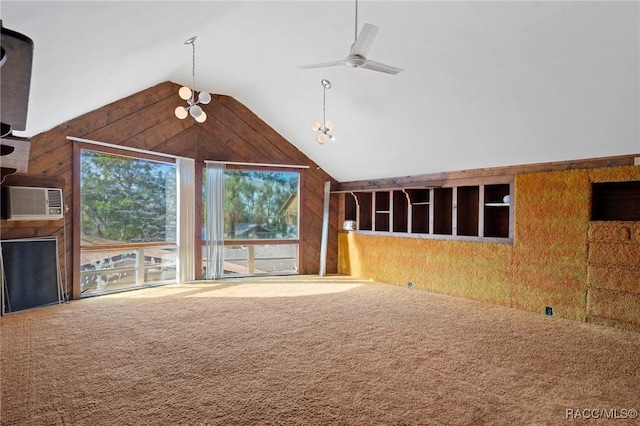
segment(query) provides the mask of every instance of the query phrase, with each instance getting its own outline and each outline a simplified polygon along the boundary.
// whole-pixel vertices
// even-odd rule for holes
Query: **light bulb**
[[[179,96],[184,100],[189,100],[191,97],[192,93],[191,89],[185,86],[184,86],[179,89]]]
[[[187,117],[188,113],[186,108],[182,106],[180,106],[175,109],[175,113],[176,117],[180,119],[184,119]]]
[[[204,113],[201,107],[197,105],[194,105],[190,107],[189,111],[192,117],[197,118]]]
[[[323,133],[319,133],[316,138],[317,142],[321,144],[325,143],[327,139],[327,135]]]
[[[325,128],[329,131],[331,131],[332,130],[334,126],[334,122],[331,120],[327,120],[325,124]]]
[[[313,131],[317,131],[319,130],[321,125],[320,124],[320,123],[316,121],[312,125],[312,129]]]
[[[330,139],[331,141],[335,141],[337,139],[332,135],[330,135]]]
[[[209,93],[205,92],[200,92],[199,96],[198,97],[199,102],[203,104],[209,104],[211,101],[211,96]]]
[[[203,110],[202,113],[197,117],[195,117],[195,121],[199,123],[204,123],[202,122],[206,121],[207,117],[206,113]]]

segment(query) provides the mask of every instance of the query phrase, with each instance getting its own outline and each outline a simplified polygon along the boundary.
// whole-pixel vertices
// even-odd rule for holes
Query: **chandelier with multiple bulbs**
[[[323,87],[323,124],[317,121],[312,124],[312,129],[318,133],[316,137],[316,141],[321,144],[324,144],[329,138],[331,141],[335,141],[335,137],[330,133],[334,126],[334,122],[331,120],[326,120],[325,103],[326,105],[326,90],[331,88],[331,82],[325,79],[321,79],[321,83]]]
[[[200,105],[210,104],[211,100],[211,95],[206,92],[200,92],[196,101],[194,88],[195,84],[195,41],[198,36],[193,36],[184,42],[184,44],[192,44],[192,86],[191,88],[184,86],[179,89],[179,97],[187,101],[188,106],[178,106],[175,110],[176,117],[180,119],[184,119],[190,114],[197,122],[202,123],[207,119],[207,116]]]

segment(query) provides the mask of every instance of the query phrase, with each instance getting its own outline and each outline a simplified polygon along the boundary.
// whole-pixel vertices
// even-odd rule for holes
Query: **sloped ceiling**
[[[104,105],[167,80],[191,85],[191,47],[183,42],[197,34],[195,89],[228,95],[242,102],[340,182],[509,165],[640,153],[640,7],[638,1],[360,1],[358,22],[376,24],[380,29],[368,57],[406,70],[395,76],[347,67],[301,70],[298,65],[344,59],[355,36],[355,1],[303,1],[99,2],[30,2],[2,0],[2,24],[35,40],[34,59],[27,127],[19,136],[32,136]],[[330,79],[334,87],[327,91],[327,118],[334,119],[336,141],[318,145],[310,123],[322,119],[322,78]],[[176,94],[176,107],[183,103]]]

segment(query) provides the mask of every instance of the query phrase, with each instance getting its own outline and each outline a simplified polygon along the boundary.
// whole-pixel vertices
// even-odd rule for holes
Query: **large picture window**
[[[224,231],[226,240],[283,239],[298,239],[298,199],[299,173],[295,172],[262,171],[248,170],[227,170],[225,172],[224,197]]]
[[[298,273],[299,225],[299,200],[300,174],[296,171],[274,170],[226,169],[217,175],[224,181],[218,187],[213,180],[205,178],[204,196],[212,199],[202,204],[210,207],[205,216],[209,215],[205,227],[220,227],[221,237],[216,237],[215,233],[205,232],[206,246],[203,251],[203,275],[207,278],[217,278],[225,276],[243,276],[252,275]],[[219,268],[219,271],[206,270],[208,268]],[[217,245],[210,243],[214,240],[219,240]],[[216,173],[212,169],[207,173]],[[221,221],[215,215],[222,216]]]
[[[81,271],[81,291],[83,296],[127,288],[176,281],[176,239],[177,225],[176,164],[82,149],[80,153]]]

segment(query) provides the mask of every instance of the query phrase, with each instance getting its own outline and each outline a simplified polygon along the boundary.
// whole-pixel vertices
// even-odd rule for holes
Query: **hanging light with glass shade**
[[[325,143],[329,138],[331,141],[335,141],[335,137],[330,133],[334,126],[333,120],[326,120],[326,90],[331,88],[331,84],[329,80],[323,79],[321,83],[323,87],[323,124],[317,121],[312,124],[312,129],[318,133],[316,137],[317,142],[321,144]]]
[[[194,36],[185,41],[184,44],[192,44],[192,87],[190,88],[186,86],[181,87],[178,92],[180,97],[187,102],[188,106],[178,106],[175,110],[176,117],[180,119],[184,119],[190,114],[197,122],[201,123],[206,120],[207,116],[200,105],[209,104],[211,100],[211,95],[206,92],[200,92],[196,101],[195,92],[193,88],[195,85],[195,41],[198,36]]]

